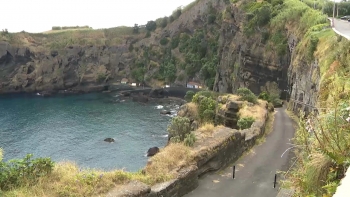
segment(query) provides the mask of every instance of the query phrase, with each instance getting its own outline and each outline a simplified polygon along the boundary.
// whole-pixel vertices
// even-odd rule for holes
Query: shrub
[[[97,77],[97,82],[99,82],[100,83],[105,81],[106,77],[107,76],[103,73],[99,73]]]
[[[258,97],[260,99],[268,101],[270,100],[270,95],[265,91],[264,91],[260,93]]]
[[[194,92],[190,90],[191,91],[187,91],[185,97],[184,97],[186,101],[190,102],[191,100],[192,102],[192,99],[195,94]]]
[[[257,97],[254,95],[255,94],[248,89],[246,88],[240,88],[237,90],[237,94],[242,97],[241,98],[241,99],[255,104],[257,103]]]
[[[212,99],[216,99],[218,95],[217,93],[210,91],[200,91],[196,93],[192,100],[192,102],[199,104],[200,101],[199,98],[201,96],[207,97]]]
[[[190,121],[188,118],[184,117],[176,116],[171,121],[171,122],[168,127],[167,132],[168,130],[170,137],[178,140],[179,141],[183,141],[185,138],[187,133],[188,134],[189,134],[191,130]]]
[[[134,49],[133,44],[130,44],[129,47],[129,52],[132,52]]]
[[[215,22],[216,18],[216,16],[212,14],[211,13],[208,17],[207,22],[208,20],[208,24],[213,24]]]
[[[188,133],[190,134],[186,134],[184,141],[184,144],[187,146],[192,147],[194,144],[196,140],[196,138],[194,134],[192,133]]]
[[[205,122],[209,123],[213,122],[215,117],[215,113],[214,110],[210,109],[206,109],[203,113],[202,118],[203,116],[203,122]]]
[[[210,118],[214,119],[214,115],[213,115],[216,108],[216,101],[210,98],[206,97],[205,97],[200,101],[199,108],[199,116],[203,123],[204,122],[208,121],[211,122],[212,120]]]
[[[246,129],[250,128],[253,123],[254,123],[255,119],[252,117],[243,117],[245,118],[240,118],[237,123],[237,126],[241,129]]]
[[[163,38],[160,40],[160,44],[163,45],[164,45],[168,44],[169,40],[167,38]]]
[[[53,168],[54,164],[50,158],[42,158],[32,159],[33,154],[28,154],[24,159],[12,160],[5,162],[0,161],[0,190],[5,190],[3,191],[9,190],[14,188],[28,185],[32,185],[37,182],[39,178],[45,176],[51,172]]]
[[[180,41],[180,37],[178,36],[174,37],[173,37],[171,41],[171,48],[174,49],[178,47]]]

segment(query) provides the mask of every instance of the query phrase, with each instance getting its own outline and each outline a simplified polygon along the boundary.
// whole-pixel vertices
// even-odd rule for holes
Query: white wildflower
[[[350,111],[350,107],[348,107],[344,110]]]
[[[350,122],[350,117],[349,117],[345,120],[348,122]]]

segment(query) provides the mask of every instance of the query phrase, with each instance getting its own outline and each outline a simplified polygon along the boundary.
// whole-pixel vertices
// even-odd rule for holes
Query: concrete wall
[[[333,197],[349,197],[350,195],[350,167],[347,171],[346,175],[345,176],[342,180],[340,186],[338,186],[338,187],[335,194],[334,193]]]

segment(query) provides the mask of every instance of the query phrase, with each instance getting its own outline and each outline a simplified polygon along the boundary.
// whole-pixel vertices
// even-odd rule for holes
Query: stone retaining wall
[[[135,187],[132,187],[132,190],[126,188],[131,188],[129,184],[119,189],[119,192],[109,193],[107,197],[136,197],[140,196],[145,197],[179,197],[184,195],[195,189],[198,185],[198,178],[206,172],[218,170],[224,168],[238,160],[242,155],[245,152],[255,145],[257,139],[263,135],[265,131],[265,127],[268,115],[267,105],[264,116],[266,118],[262,121],[255,121],[250,129],[240,130],[233,129],[226,127],[216,127],[212,136],[200,139],[195,143],[193,148],[195,153],[195,157],[196,165],[189,166],[180,170],[177,178],[163,183],[157,184],[151,187],[145,184],[132,182]]]

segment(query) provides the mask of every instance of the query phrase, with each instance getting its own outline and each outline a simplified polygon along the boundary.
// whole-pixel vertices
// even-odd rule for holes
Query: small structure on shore
[[[128,83],[128,79],[127,78],[123,78],[121,81],[121,84],[127,84]]]
[[[187,83],[186,87],[188,88],[201,89],[202,87],[203,86],[199,83],[193,82],[191,81]]]

